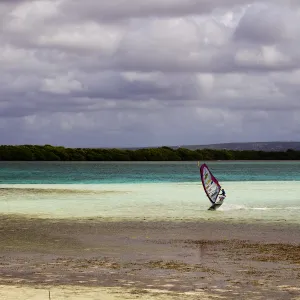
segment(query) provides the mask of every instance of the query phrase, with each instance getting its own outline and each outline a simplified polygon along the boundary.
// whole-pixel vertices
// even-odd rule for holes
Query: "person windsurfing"
[[[222,193],[218,195],[220,195],[226,197],[226,194],[224,189],[222,187],[221,192]]]
[[[220,194],[219,192],[219,197],[217,201],[215,201],[219,203],[223,203],[223,202],[226,197],[226,194],[224,189],[222,187],[221,192]]]

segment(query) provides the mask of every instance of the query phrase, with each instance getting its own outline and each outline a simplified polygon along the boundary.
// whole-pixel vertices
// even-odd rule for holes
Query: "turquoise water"
[[[26,162],[2,162],[0,165],[0,184],[73,184],[132,183],[139,183],[180,182],[199,182],[199,170],[196,162],[115,162]],[[300,162],[210,162],[208,164],[214,174],[221,182],[236,181],[300,181]]]
[[[207,162],[214,174],[220,181],[227,193],[226,201],[218,211],[212,212],[206,210],[210,205],[200,182],[199,169],[196,162],[148,162],[138,163],[120,162],[116,163],[106,162],[29,162],[1,162],[0,167],[0,214],[22,214],[47,218],[84,218],[88,217],[107,218],[118,220],[122,219],[171,220],[210,220],[262,222],[300,223],[300,162]]]

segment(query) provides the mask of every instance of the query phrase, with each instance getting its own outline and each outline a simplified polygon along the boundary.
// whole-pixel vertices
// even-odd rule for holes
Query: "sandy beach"
[[[174,299],[194,299],[212,299],[300,299],[300,230],[299,225],[230,223],[202,222],[179,222],[129,221],[115,222],[103,219],[73,220],[57,220],[19,217],[13,216],[0,216],[0,268],[1,299],[49,299],[49,289],[51,299],[150,299],[160,297]]]

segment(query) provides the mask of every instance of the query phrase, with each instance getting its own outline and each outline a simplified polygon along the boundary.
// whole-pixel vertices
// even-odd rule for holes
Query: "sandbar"
[[[253,299],[300,299],[300,227],[295,224],[279,224],[239,223],[203,221],[184,221],[180,222],[162,221],[112,221],[104,219],[43,219],[28,217],[0,215],[0,299],[102,299]]]

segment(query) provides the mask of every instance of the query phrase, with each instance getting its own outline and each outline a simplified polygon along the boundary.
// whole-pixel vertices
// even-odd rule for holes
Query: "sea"
[[[196,221],[212,221],[233,222],[300,223],[300,161],[234,161],[202,162],[207,164],[226,192],[227,196],[223,205],[216,211],[208,211],[210,203],[203,189],[200,178],[199,168],[196,161],[188,162],[0,162],[0,215],[15,215],[56,219],[60,218],[69,219],[81,219],[92,218],[115,221],[129,220]]]

